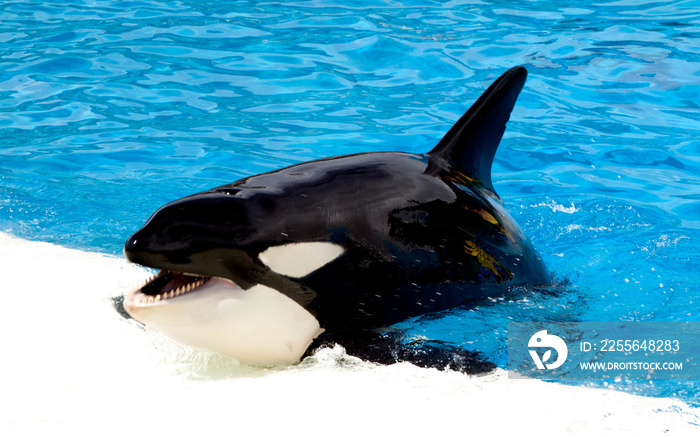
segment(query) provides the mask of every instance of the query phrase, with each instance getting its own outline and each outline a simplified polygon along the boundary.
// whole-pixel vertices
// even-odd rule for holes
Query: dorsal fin
[[[493,83],[448,132],[429,154],[430,160],[427,174],[445,174],[457,170],[470,178],[477,180],[485,187],[494,192],[491,177],[492,162],[518,96],[525,83],[527,72],[524,67],[515,67],[505,73]]]

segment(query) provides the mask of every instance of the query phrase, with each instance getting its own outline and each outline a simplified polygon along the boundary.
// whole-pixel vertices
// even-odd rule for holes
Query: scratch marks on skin
[[[517,244],[516,238],[513,236],[514,232],[511,226],[504,226],[501,222],[510,223],[507,218],[503,218],[499,221],[494,215],[483,209],[470,209],[465,207],[466,210],[473,212],[477,214],[486,222],[496,227],[498,231],[508,238],[513,244]]]
[[[512,273],[507,269],[502,266],[499,262],[478,245],[472,241],[466,240],[464,246],[465,252],[476,258],[480,265],[492,273],[497,281],[501,282],[505,280],[511,280],[513,277]]]
[[[471,185],[476,186],[481,186],[481,183],[477,180],[466,175],[452,168],[452,172],[443,179],[457,184],[463,186],[467,186]]]

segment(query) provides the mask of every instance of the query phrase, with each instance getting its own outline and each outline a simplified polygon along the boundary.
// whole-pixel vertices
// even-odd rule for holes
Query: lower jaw
[[[300,305],[278,291],[260,284],[244,290],[228,280],[214,277],[199,289],[171,299],[156,301],[145,305],[131,304],[129,299],[125,299],[125,309],[136,320],[159,331],[181,343],[211,351],[237,359],[240,363],[264,366],[284,365],[298,362],[313,340],[322,330],[316,318]]]

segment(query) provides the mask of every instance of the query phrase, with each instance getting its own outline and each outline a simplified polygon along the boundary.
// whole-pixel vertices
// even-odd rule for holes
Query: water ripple
[[[655,187],[658,192],[645,200],[677,213],[691,209],[694,196],[685,193],[697,182],[697,160],[692,156],[675,156],[678,144],[693,144],[698,128],[700,69],[696,40],[700,13],[690,3],[610,2],[582,7],[566,4],[525,4],[413,1],[400,5],[386,1],[360,2],[350,6],[320,0],[294,3],[225,2],[210,6],[196,0],[176,3],[99,1],[90,3],[4,2],[0,10],[0,63],[0,129],[5,130],[2,149],[59,152],[58,144],[90,144],[103,133],[111,137],[110,145],[133,144],[128,132],[150,130],[155,137],[143,136],[145,149],[165,138],[198,147],[221,148],[227,160],[255,153],[259,167],[242,170],[251,172],[275,166],[280,142],[305,151],[303,158],[365,150],[369,144],[381,151],[401,145],[409,151],[424,151],[451,124],[497,72],[516,64],[526,64],[532,73],[495,166],[496,178],[519,180],[521,193],[532,192],[542,177],[563,189],[582,188],[630,197]],[[644,167],[662,186],[644,183],[634,171]],[[156,160],[151,165],[169,168],[168,160]],[[239,131],[221,131],[221,127],[231,125]],[[326,144],[337,133],[347,134]]]

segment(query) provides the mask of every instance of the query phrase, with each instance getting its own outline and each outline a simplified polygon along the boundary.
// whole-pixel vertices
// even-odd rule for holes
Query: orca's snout
[[[158,266],[164,262],[164,256],[154,251],[150,244],[147,236],[142,235],[142,230],[135,233],[128,238],[124,246],[124,253],[125,257],[129,262],[138,264],[149,267],[159,268]]]
[[[134,263],[143,264],[142,255],[144,251],[142,246],[143,244],[137,232],[129,237],[126,242],[124,246],[124,255],[128,261]]]
[[[130,255],[138,251],[138,239],[136,235],[136,233],[128,238],[124,246],[124,253],[126,257],[131,262]]]

